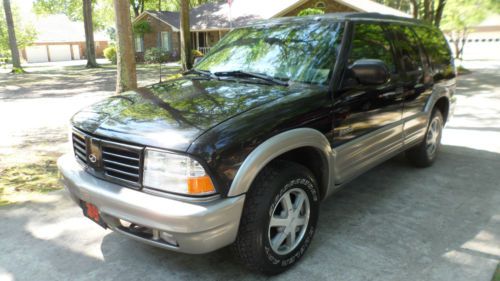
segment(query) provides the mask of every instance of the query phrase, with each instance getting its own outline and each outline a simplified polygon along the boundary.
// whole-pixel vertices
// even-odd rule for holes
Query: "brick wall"
[[[308,8],[314,8],[318,7],[316,5],[323,3],[325,7],[320,9],[325,10],[325,13],[346,12],[357,12],[351,8],[341,4],[333,0],[310,0],[302,5],[290,11],[283,15],[284,16],[295,16],[302,10]]]
[[[173,53],[179,56],[180,52],[179,48],[180,46],[180,37],[179,32],[174,32],[171,26],[162,22],[155,18],[150,16],[151,15],[147,15],[140,21],[147,21],[151,27],[151,32],[147,33],[143,35],[144,45],[144,51],[150,48],[159,47],[159,42],[160,32],[172,32],[172,45]],[[137,55],[139,59],[144,55],[139,53]]]

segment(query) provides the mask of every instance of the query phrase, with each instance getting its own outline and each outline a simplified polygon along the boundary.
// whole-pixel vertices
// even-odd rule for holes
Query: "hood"
[[[283,86],[243,83],[232,81],[181,79],[173,81],[157,84],[120,95],[111,97],[88,107],[75,114],[72,119],[72,124],[83,131],[106,138],[144,145],[182,151],[186,151],[191,143],[204,132],[222,122],[232,117],[248,110],[277,99],[289,93],[289,89]]]

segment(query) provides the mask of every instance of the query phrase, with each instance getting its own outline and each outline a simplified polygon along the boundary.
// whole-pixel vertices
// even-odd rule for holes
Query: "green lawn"
[[[500,264],[499,264],[494,275],[492,279],[492,281],[500,281]]]

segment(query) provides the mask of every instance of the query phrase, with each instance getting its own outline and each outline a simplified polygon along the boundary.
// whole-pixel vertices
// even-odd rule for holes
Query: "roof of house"
[[[83,22],[76,22],[69,20],[67,16],[63,15],[51,15],[38,18],[33,25],[35,27],[37,35],[35,42],[36,43],[75,42],[85,42],[85,37]],[[108,41],[108,36],[102,32],[94,32],[94,41]]]
[[[214,3],[208,3],[191,9],[190,14],[190,25],[192,31],[227,29],[244,25],[249,21],[253,20],[268,19],[281,16],[307,2],[308,0],[233,0],[230,8],[226,0]],[[410,15],[400,11],[375,2],[370,0],[333,0],[341,4],[347,6],[358,12],[364,12],[385,14],[403,17],[410,17]],[[148,14],[166,23],[173,27],[174,31],[178,31],[180,20],[178,12],[170,12],[146,11],[133,21],[139,20]]]

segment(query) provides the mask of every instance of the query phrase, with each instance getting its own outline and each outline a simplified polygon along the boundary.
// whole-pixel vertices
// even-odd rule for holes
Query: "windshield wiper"
[[[195,74],[207,77],[211,79],[219,80],[219,77],[217,76],[213,73],[209,71],[205,70],[201,70],[193,68],[183,73],[183,75]]]
[[[288,82],[281,80],[265,74],[263,74],[251,72],[239,70],[235,70],[237,71],[224,71],[212,73],[216,76],[222,76],[243,77],[247,77],[256,78],[270,82],[271,82],[278,85],[284,86],[288,86]]]

